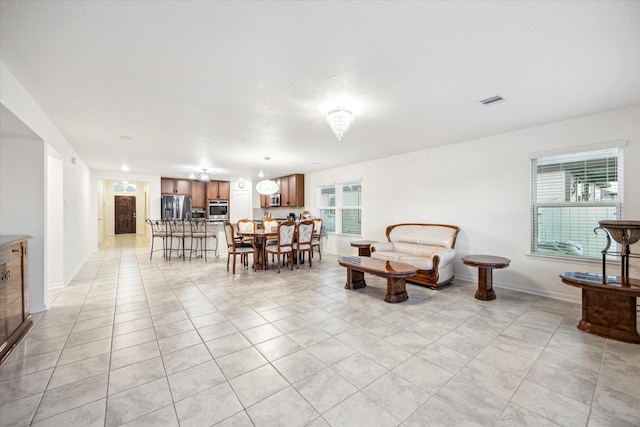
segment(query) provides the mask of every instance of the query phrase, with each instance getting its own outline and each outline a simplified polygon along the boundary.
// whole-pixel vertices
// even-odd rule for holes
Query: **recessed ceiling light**
[[[121,168],[122,171],[129,171],[129,168],[127,164],[123,164]]]
[[[502,96],[498,95],[478,101],[482,104],[487,106],[491,105],[505,101],[505,100]]]

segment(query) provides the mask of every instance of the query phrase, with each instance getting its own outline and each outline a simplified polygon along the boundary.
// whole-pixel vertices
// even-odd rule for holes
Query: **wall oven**
[[[209,222],[221,222],[225,220],[229,220],[229,201],[208,201],[208,218]]]

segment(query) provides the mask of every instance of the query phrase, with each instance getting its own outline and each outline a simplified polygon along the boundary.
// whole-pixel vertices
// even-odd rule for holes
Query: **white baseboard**
[[[581,303],[581,297],[572,295],[541,289],[535,289],[527,288],[521,285],[493,280],[493,287],[516,291],[539,296],[547,297],[579,304]],[[477,278],[465,275],[456,275],[454,281],[457,279],[474,283],[477,283]]]
[[[52,283],[49,283],[47,287],[47,289],[51,290],[52,289],[58,289],[63,288],[66,286],[65,282],[56,282]]]

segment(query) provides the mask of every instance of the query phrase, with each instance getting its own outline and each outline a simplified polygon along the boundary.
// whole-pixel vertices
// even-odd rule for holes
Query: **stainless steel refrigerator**
[[[162,195],[162,204],[161,211],[162,219],[172,220],[179,219],[191,219],[192,205],[192,201],[190,196],[170,195]]]

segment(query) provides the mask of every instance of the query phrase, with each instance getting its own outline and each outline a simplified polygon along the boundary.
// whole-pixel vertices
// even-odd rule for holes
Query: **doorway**
[[[115,196],[115,234],[121,234],[136,233],[136,196]]]

